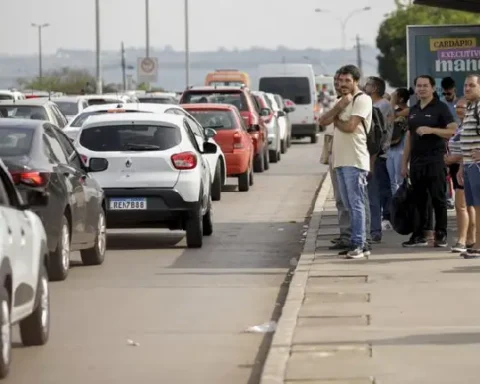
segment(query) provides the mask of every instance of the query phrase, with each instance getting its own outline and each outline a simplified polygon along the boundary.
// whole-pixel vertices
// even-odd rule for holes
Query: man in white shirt
[[[346,257],[352,259],[364,258],[366,248],[366,217],[365,196],[367,192],[367,176],[370,170],[370,156],[367,146],[367,135],[370,129],[372,118],[372,101],[370,97],[360,91],[358,84],[361,77],[359,69],[351,64],[338,69],[338,78],[342,95],[331,110],[323,116],[327,124],[333,123],[335,127],[333,144],[334,162],[333,166],[336,174],[339,188],[343,203],[349,212],[351,224],[351,231],[350,248]]]

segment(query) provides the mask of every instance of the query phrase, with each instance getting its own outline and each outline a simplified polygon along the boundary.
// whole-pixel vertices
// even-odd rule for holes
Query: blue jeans
[[[396,147],[390,148],[387,152],[387,168],[390,180],[392,196],[396,193],[398,189],[403,183],[403,178],[401,174],[402,161],[404,149],[404,145],[400,144]]]
[[[387,168],[387,159],[379,157],[375,161],[373,173],[368,183],[368,191],[371,216],[371,224],[370,231],[373,236],[382,236],[382,218],[385,220],[390,220],[389,205],[392,197],[390,180]]]
[[[480,206],[480,163],[475,163],[471,164],[464,164],[464,189],[466,202],[467,206],[478,207]],[[480,225],[478,222],[477,225]]]
[[[343,202],[350,215],[351,231],[351,237],[350,241],[352,246],[364,248],[366,241],[366,214],[365,199],[367,184],[367,171],[365,171],[355,167],[339,167],[335,169],[339,191]]]

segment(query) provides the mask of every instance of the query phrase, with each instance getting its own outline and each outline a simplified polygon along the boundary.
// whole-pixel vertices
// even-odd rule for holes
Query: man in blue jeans
[[[343,202],[349,213],[351,231],[350,246],[345,258],[356,259],[365,257],[365,252],[368,248],[366,241],[366,216],[365,197],[367,193],[367,176],[370,170],[370,156],[367,146],[367,133],[370,128],[372,119],[372,101],[370,97],[360,91],[358,84],[361,77],[359,69],[351,64],[338,69],[338,79],[342,96],[331,110],[326,113],[323,118],[327,124],[334,123],[333,156],[333,165],[337,179],[339,191]]]

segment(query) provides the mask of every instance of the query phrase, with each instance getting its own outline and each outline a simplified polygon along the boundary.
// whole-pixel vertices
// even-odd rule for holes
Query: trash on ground
[[[276,321],[272,321],[259,325],[252,326],[246,329],[245,332],[254,333],[266,333],[275,332],[277,325]]]
[[[131,346],[135,346],[136,347],[141,345],[139,343],[134,341],[130,339],[127,339],[127,345]]]

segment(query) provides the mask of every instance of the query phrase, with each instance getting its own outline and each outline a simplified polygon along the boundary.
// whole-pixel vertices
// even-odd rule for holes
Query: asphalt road
[[[111,384],[204,383],[254,383],[258,381],[270,337],[263,334],[244,333],[247,327],[267,322],[278,313],[286,290],[290,260],[300,254],[304,221],[325,166],[319,164],[321,144],[295,143],[279,164],[273,164],[268,172],[255,175],[255,184],[249,193],[238,193],[231,186],[222,196],[222,201],[214,203],[215,234],[206,240],[201,250],[187,250],[181,234],[162,231],[116,231],[109,234],[109,246],[105,264],[98,267],[74,266],[65,282],[51,283],[51,337],[47,346],[23,349],[16,333],[11,374],[7,383],[64,384],[107,383]],[[140,344],[134,347],[127,340]]]

